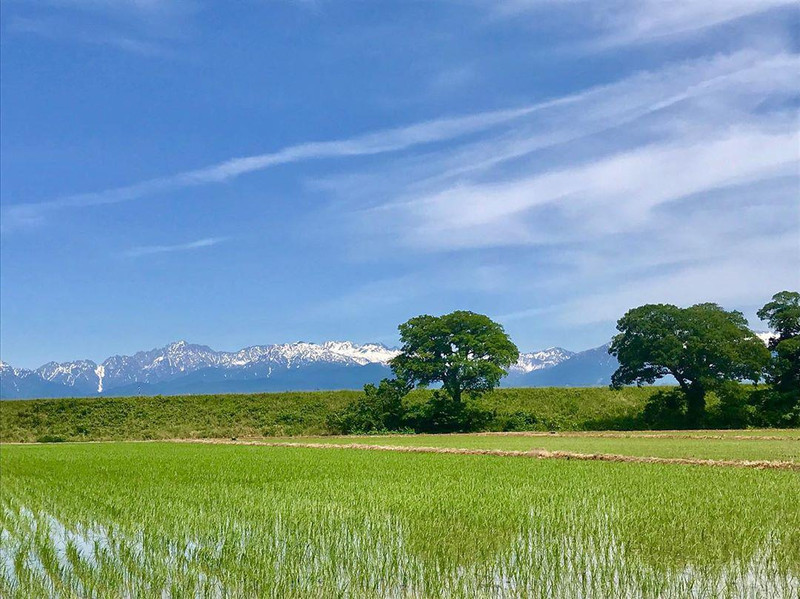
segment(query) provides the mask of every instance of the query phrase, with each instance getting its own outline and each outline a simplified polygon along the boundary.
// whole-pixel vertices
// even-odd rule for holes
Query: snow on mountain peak
[[[62,363],[50,362],[33,371],[13,368],[5,363],[0,363],[4,384],[16,396],[34,396],[38,394],[87,395],[137,392],[146,384],[151,391],[161,385],[192,375],[195,381],[214,380],[248,380],[269,379],[310,366],[357,368],[370,365],[385,367],[401,351],[379,343],[356,344],[350,341],[330,341],[319,343],[300,341],[282,344],[251,346],[235,351],[216,351],[207,346],[194,344],[179,339],[162,347],[129,355],[114,355],[98,364],[90,360],[80,360]],[[550,348],[543,350],[521,354],[517,363],[509,369],[513,374],[520,375],[551,367],[571,358],[575,354],[561,348]],[[23,379],[39,386],[40,391],[23,391]],[[357,374],[354,369],[352,377],[367,376]]]
[[[105,375],[105,370],[103,364],[96,366],[95,373],[98,378],[98,385],[97,392],[102,394],[103,388],[103,379]]]
[[[90,360],[77,360],[79,361],[61,363],[49,362],[34,371],[45,380],[71,386],[78,384],[85,383],[92,380],[97,364]]]
[[[547,349],[526,353],[520,353],[517,363],[511,366],[510,370],[520,372],[528,373],[537,370],[548,368],[567,360],[576,354],[573,352],[557,347],[552,347]]]
[[[34,372],[27,369],[21,368],[16,368],[6,362],[0,361],[0,375],[5,375],[18,377],[21,376],[28,376]]]
[[[399,350],[389,348],[382,344],[369,343],[360,345],[347,341],[342,342],[332,341],[321,344],[324,350],[352,359],[362,365],[372,363],[388,364],[389,361],[400,353]]]

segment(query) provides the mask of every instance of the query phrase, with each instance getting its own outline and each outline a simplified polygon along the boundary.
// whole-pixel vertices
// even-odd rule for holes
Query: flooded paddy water
[[[800,589],[800,515],[795,501],[800,488],[797,472],[659,464],[521,460],[478,455],[335,451],[305,448],[150,443],[43,446],[6,446],[2,447],[3,488],[0,518],[0,595],[11,597],[195,596],[200,597],[291,596],[392,597],[796,597]]]

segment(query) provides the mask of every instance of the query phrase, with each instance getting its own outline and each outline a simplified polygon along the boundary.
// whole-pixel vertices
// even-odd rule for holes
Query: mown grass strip
[[[483,455],[503,457],[512,457],[616,462],[728,467],[739,467],[760,469],[791,470],[800,471],[800,464],[786,461],[752,460],[723,460],[688,458],[669,458],[636,456],[613,454],[589,454],[567,451],[550,451],[541,449],[527,450],[471,449],[448,447],[443,447],[361,444],[357,443],[315,443],[286,441],[286,442],[192,439],[175,441],[192,443],[257,445],[269,447],[295,447],[311,449],[344,449],[399,452],[404,453],[424,453],[470,455]]]
[[[733,439],[651,438],[633,435],[629,437],[600,437],[588,435],[545,435],[541,436],[462,434],[445,435],[435,434],[418,434],[414,435],[377,435],[340,437],[294,438],[294,442],[345,443],[356,443],[382,445],[404,445],[521,451],[535,450],[562,451],[589,454],[608,454],[650,457],[750,461],[783,461],[800,463],[800,442],[791,439],[779,440],[751,440],[745,441]],[[286,441],[282,437],[272,441]]]
[[[493,431],[473,433],[482,436],[554,437],[622,438],[676,439],[717,440],[756,441],[785,441],[789,440],[800,441],[800,432],[796,429],[790,429],[775,431],[775,429],[751,429],[739,431],[735,430],[716,431],[712,430],[674,431],[653,432],[649,431],[627,431],[623,432],[611,431],[550,431],[546,432],[538,431]],[[773,431],[781,434],[760,434],[761,431]]]

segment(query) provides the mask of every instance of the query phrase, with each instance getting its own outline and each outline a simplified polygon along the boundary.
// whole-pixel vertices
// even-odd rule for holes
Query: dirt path
[[[702,433],[681,434],[677,431],[649,432],[645,433],[620,431],[621,432],[591,431],[570,431],[552,432],[530,431],[521,431],[519,432],[490,432],[470,433],[479,436],[511,436],[534,437],[580,437],[603,438],[658,438],[681,439],[712,440],[735,440],[740,441],[744,440],[773,441],[795,441],[800,440],[800,436],[758,435],[733,435]]]
[[[210,444],[254,445],[269,447],[303,448],[337,450],[356,450],[385,451],[405,453],[427,453],[469,455],[484,455],[504,457],[511,457],[618,462],[707,466],[738,467],[761,469],[791,470],[800,471],[800,463],[762,460],[753,461],[743,460],[724,460],[685,458],[644,457],[602,453],[588,454],[566,451],[550,451],[539,449],[525,451],[489,449],[472,449],[441,447],[375,445],[354,443],[344,444],[296,442],[277,442],[253,440],[191,439],[176,439],[175,442]]]

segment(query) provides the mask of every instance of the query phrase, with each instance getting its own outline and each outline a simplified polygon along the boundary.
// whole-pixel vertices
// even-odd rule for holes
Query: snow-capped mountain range
[[[381,344],[371,343],[361,345],[346,341],[331,341],[319,344],[303,342],[254,346],[231,352],[216,351],[207,346],[178,341],[163,347],[126,356],[113,356],[98,364],[90,360],[60,363],[50,362],[34,370],[19,369],[0,361],[0,398],[199,394],[327,389],[357,389],[391,375],[388,363],[399,351]],[[517,363],[510,368],[500,385],[527,387],[552,386],[606,386],[618,364],[606,345],[576,353],[557,347],[521,354]],[[756,333],[766,344],[771,337],[771,333]]]
[[[5,398],[101,395],[120,395],[182,392],[217,392],[221,390],[284,390],[304,388],[358,388],[368,382],[374,382],[389,374],[388,362],[400,352],[381,344],[370,343],[361,345],[346,341],[331,341],[319,344],[303,342],[254,346],[231,352],[216,351],[207,346],[178,341],[166,346],[125,356],[113,356],[98,364],[88,359],[62,363],[50,362],[34,370],[19,369],[0,362],[1,396]],[[512,375],[521,375],[552,367],[572,357],[573,353],[560,348],[521,354],[518,362],[510,370]]]
[[[517,362],[509,371],[514,372],[529,373],[534,371],[546,369],[557,365],[575,356],[575,353],[558,347],[553,347],[548,349],[527,353],[521,353]]]

